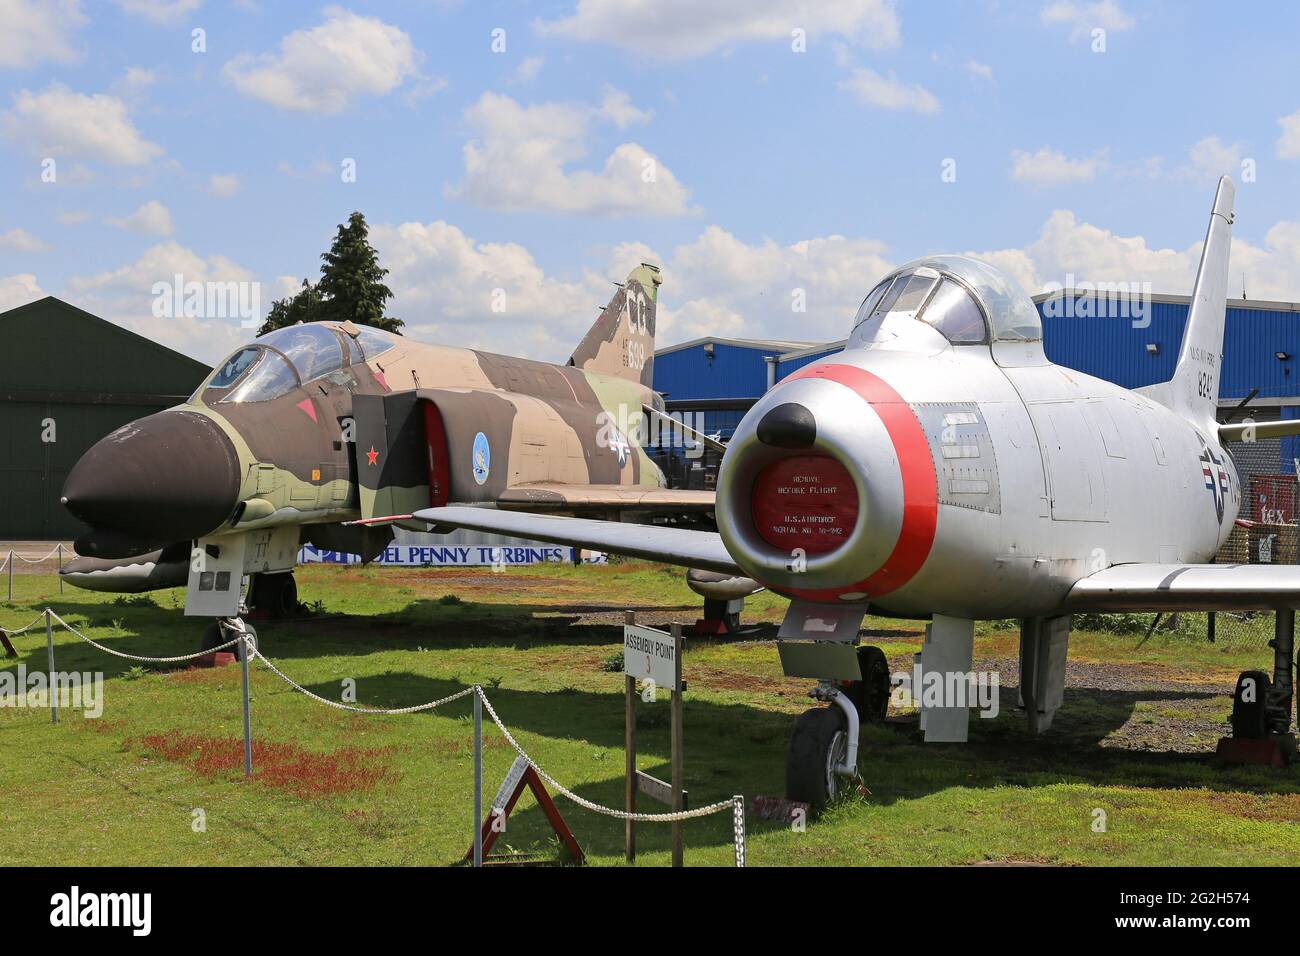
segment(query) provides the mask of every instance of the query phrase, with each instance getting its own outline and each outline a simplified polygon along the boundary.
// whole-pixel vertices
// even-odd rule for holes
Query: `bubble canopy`
[[[195,394],[194,398],[211,389],[224,393],[214,397],[218,403],[267,401],[284,395],[300,385],[341,369],[345,363],[345,348],[348,362],[368,360],[392,348],[395,344],[389,334],[370,328],[361,328],[355,339],[340,332],[332,324],[310,323],[285,327],[261,336],[253,343],[237,350],[215,368],[213,372]]]
[[[910,262],[886,277],[866,296],[855,318],[850,345],[868,345],[885,319],[907,318],[927,323],[955,345],[986,344],[1003,341],[1028,342],[1042,339],[1041,321],[1031,299],[1014,281],[987,263],[961,256],[934,256]]]

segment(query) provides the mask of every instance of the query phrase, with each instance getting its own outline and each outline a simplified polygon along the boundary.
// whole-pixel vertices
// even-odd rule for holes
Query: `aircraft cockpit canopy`
[[[234,352],[218,366],[195,394],[194,399],[211,389],[223,392],[212,399],[219,403],[234,403],[268,401],[285,394],[304,383],[318,379],[344,367],[346,349],[346,364],[361,363],[393,348],[395,344],[388,334],[372,328],[362,327],[354,338],[325,323],[309,323],[290,326],[270,332]]]
[[[958,256],[934,256],[907,264],[884,279],[865,298],[856,315],[849,346],[866,346],[880,341],[881,328],[888,322],[897,331],[900,319],[921,321],[943,335],[952,345],[974,345],[1005,341],[1028,342],[1042,340],[1041,323],[1031,300],[1012,280],[984,262]]]

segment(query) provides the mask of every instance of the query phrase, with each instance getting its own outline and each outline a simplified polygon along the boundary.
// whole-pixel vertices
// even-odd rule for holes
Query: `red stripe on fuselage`
[[[917,418],[898,392],[879,376],[855,366],[839,364],[823,364],[807,367],[788,376],[783,382],[809,378],[832,381],[851,389],[871,406],[886,428],[899,460],[903,489],[903,516],[899,536],[892,551],[883,564],[863,581],[837,588],[800,590],[781,589],[795,596],[814,601],[831,601],[846,593],[862,592],[874,599],[903,587],[920,569],[929,555],[934,539],[937,522],[937,481],[929,443]]]

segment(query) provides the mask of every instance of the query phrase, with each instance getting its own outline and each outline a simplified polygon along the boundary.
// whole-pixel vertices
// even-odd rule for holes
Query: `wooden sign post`
[[[676,813],[686,809],[688,796],[683,787],[684,780],[682,695],[686,688],[682,675],[683,640],[680,624],[672,624],[669,633],[635,625],[635,613],[625,611],[624,650],[625,696],[625,810],[635,814],[638,792],[667,804]],[[671,746],[671,784],[636,770],[636,686],[638,680],[646,680],[670,692]],[[682,866],[684,850],[682,821],[673,821],[672,826],[672,866]],[[628,819],[625,823],[625,858],[629,863],[635,861],[635,821]]]

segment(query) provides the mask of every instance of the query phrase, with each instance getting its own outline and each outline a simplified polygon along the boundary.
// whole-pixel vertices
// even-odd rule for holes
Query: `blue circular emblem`
[[[472,454],[472,470],[474,478],[477,484],[481,485],[485,483],[488,477],[490,469],[490,446],[487,438],[484,433],[478,431],[474,440]]]

